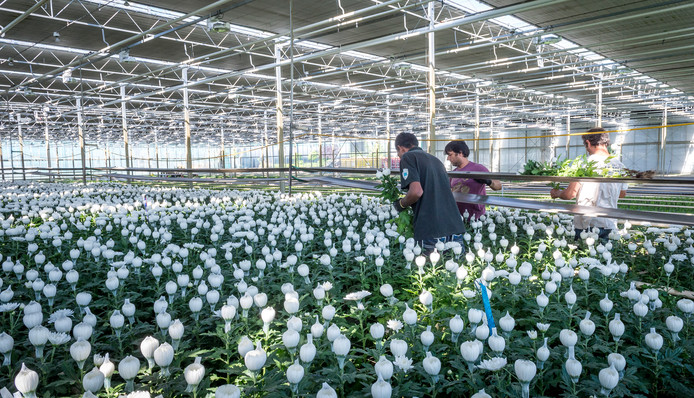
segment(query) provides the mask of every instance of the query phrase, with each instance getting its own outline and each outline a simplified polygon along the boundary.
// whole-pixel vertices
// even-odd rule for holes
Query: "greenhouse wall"
[[[471,149],[470,160],[482,163],[494,172],[518,172],[528,159],[544,161],[559,158],[574,158],[586,153],[580,136],[565,137],[566,129],[562,126],[554,129],[500,129],[493,132],[494,140],[481,140],[476,157],[471,133],[457,135],[448,133],[449,138],[465,139]],[[626,167],[637,170],[657,170],[661,173],[690,175],[694,173],[694,125],[675,126],[667,129],[663,170],[658,170],[660,129],[653,128],[615,133],[611,134],[612,149],[621,153],[621,159]],[[384,139],[337,139],[333,147],[332,140],[295,142],[293,150],[294,164],[298,167],[333,167],[346,167],[370,168],[388,166],[388,141]],[[269,146],[265,149],[261,142],[249,143],[235,147],[229,142],[225,143],[225,162],[221,160],[221,145],[193,142],[192,152],[193,168],[242,168],[279,167],[278,146]],[[161,143],[156,146],[152,143],[131,142],[130,148],[133,168],[184,168],[186,164],[186,151],[182,142]],[[85,149],[86,167],[126,167],[123,142],[113,142],[108,144],[87,144]],[[77,141],[51,141],[51,153],[52,167],[81,168],[80,148]],[[39,140],[24,139],[25,168],[47,167],[45,143]],[[3,168],[21,168],[21,159],[18,139],[5,137],[2,141]],[[438,138],[434,143],[427,142],[427,133],[418,133],[422,147],[426,150],[430,144],[436,146],[435,155],[450,169],[444,151],[447,139]],[[395,148],[391,148],[391,166],[397,167],[398,160]],[[631,125],[605,126],[608,130],[635,128]],[[284,144],[285,166],[289,164],[289,144]],[[480,137],[489,136],[489,131],[481,128]],[[586,129],[572,127],[572,133]],[[568,154],[566,149],[567,137],[569,141]],[[558,137],[546,137],[556,133]],[[397,132],[393,133],[391,145]],[[322,151],[322,163],[319,157]]]

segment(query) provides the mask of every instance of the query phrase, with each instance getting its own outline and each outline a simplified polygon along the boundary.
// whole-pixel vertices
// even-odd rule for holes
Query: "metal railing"
[[[288,172],[289,168],[197,168],[193,169],[177,168],[95,168],[0,168],[0,175],[6,181],[43,181],[66,182],[95,181],[120,181],[128,183],[149,183],[182,185],[191,187],[195,184],[211,184],[240,189],[262,188],[283,190],[288,179],[282,175]],[[572,204],[522,199],[500,196],[458,195],[457,199],[465,202],[543,211],[629,219],[671,224],[694,225],[694,216],[690,215],[691,206],[679,206],[684,213],[670,213],[633,210],[588,208]],[[584,181],[609,183],[627,182],[643,189],[642,195],[658,196],[664,194],[694,195],[694,177],[661,177],[649,179],[590,177],[583,178],[544,176],[529,176],[504,173],[448,172],[449,177],[466,178],[488,178],[514,182],[518,188],[528,187],[528,182],[540,183]],[[325,173],[374,176],[378,170],[374,168],[293,168],[296,189],[314,189],[321,186],[339,187],[374,192],[378,183],[374,178],[367,180],[327,177]],[[534,185],[535,189],[542,189],[541,185]],[[662,207],[669,204],[658,204]],[[636,205],[630,201],[629,205]]]

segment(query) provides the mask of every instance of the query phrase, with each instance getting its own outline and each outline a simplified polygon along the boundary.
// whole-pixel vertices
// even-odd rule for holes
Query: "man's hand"
[[[552,199],[555,199],[560,198],[562,190],[557,189],[553,189],[550,191],[550,195]]]
[[[399,213],[405,210],[405,206],[404,208],[401,204],[401,199],[400,199],[393,201],[393,206],[395,210]]]
[[[492,180],[490,179],[475,179],[473,180],[481,184],[483,184],[489,186],[493,185],[492,184]]]

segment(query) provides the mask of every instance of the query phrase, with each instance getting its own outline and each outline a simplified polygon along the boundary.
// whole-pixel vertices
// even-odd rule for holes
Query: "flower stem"
[[[432,388],[432,390],[431,397],[434,398],[437,396],[437,385],[436,381],[432,378],[431,382]]]

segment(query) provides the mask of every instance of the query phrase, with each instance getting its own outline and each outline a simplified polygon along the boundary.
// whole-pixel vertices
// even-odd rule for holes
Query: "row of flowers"
[[[626,395],[691,392],[686,369],[692,367],[692,340],[688,332],[694,301],[671,293],[691,288],[693,242],[690,229],[633,228],[628,224],[601,243],[593,231],[574,236],[570,217],[501,209],[469,223],[465,247],[443,244],[431,256],[423,257],[419,246],[396,233],[390,207],[369,196],[304,194],[290,197],[253,191],[183,190],[98,183],[82,188],[58,184],[3,186],[0,243],[2,270],[0,282],[0,353],[4,354],[0,385],[24,395],[112,396],[122,393],[173,396],[378,396]]]

